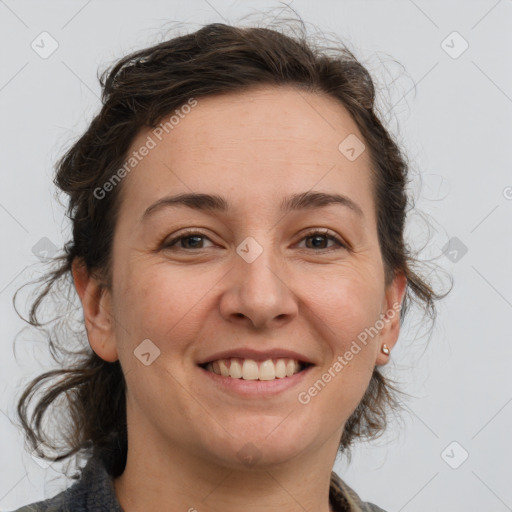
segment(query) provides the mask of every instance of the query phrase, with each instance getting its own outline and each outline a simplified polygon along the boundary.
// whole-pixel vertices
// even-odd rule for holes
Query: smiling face
[[[116,322],[87,330],[92,348],[105,360],[120,360],[127,383],[129,446],[158,447],[160,457],[181,452],[207,462],[233,468],[243,467],[240,455],[251,442],[261,464],[278,464],[298,455],[307,457],[326,449],[333,461],[343,426],[362,398],[376,364],[385,364],[387,359],[380,349],[384,342],[391,348],[398,337],[398,315],[365,343],[349,362],[344,356],[365,329],[371,329],[403,294],[405,282],[398,278],[385,289],[384,269],[379,247],[368,151],[351,162],[337,147],[351,133],[364,140],[347,111],[332,98],[290,88],[264,87],[241,93],[203,99],[159,142],[150,129],[138,135],[131,148],[136,151],[151,136],[157,143],[122,182],[122,200],[113,243],[112,294],[102,306],[110,309]],[[245,380],[246,388],[226,383],[231,378],[215,375],[198,366],[220,352],[243,349],[265,353],[272,350],[292,351],[313,364],[283,390],[270,389],[290,377],[263,383]],[[212,195],[222,200],[197,200],[172,204],[161,199],[191,193]],[[306,403],[298,399],[329,370],[330,381]],[[315,193],[338,195],[334,203]],[[345,360],[341,371],[335,361]]]

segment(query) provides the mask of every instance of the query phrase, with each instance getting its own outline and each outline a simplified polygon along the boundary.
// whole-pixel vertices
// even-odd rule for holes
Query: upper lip
[[[287,358],[296,360],[303,363],[314,364],[312,360],[306,356],[297,352],[278,348],[264,351],[248,348],[236,348],[217,352],[204,358],[198,362],[198,365],[202,365],[211,362],[222,359],[236,358],[247,359],[251,359],[257,361],[263,361],[268,359]]]

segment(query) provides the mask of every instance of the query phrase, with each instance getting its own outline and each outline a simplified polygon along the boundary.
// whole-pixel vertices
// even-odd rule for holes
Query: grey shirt
[[[82,470],[79,480],[62,492],[51,498],[21,507],[13,512],[124,512],[119,503],[115,492],[113,476],[109,475],[100,459],[91,458]],[[332,472],[330,487],[330,502],[336,512],[386,512],[374,504],[362,501],[359,497],[336,473]]]

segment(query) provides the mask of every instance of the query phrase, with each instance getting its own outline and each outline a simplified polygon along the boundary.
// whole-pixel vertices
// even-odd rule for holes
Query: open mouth
[[[230,358],[211,361],[198,365],[205,370],[227,378],[249,380],[269,381],[280,379],[285,379],[303,371],[314,364],[286,358],[267,359],[263,361],[257,361],[250,359]]]

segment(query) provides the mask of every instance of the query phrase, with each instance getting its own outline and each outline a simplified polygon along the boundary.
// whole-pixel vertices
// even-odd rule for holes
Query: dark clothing
[[[109,475],[104,466],[98,459],[91,458],[83,469],[79,480],[65,490],[53,497],[46,500],[33,503],[18,509],[13,512],[124,512],[117,499],[112,476]],[[331,472],[330,502],[336,512],[385,512],[384,510],[370,503],[363,502],[359,497],[336,473]]]

